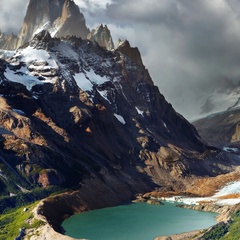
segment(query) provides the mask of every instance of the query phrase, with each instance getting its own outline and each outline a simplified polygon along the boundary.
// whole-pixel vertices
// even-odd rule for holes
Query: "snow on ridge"
[[[41,81],[35,76],[30,75],[29,71],[28,70],[26,67],[20,67],[22,68],[16,71],[12,70],[8,67],[7,67],[4,73],[4,75],[9,81],[16,82],[20,83],[26,86],[26,88],[30,91],[34,85],[41,84],[43,84],[47,82],[51,82],[52,81],[48,80]]]
[[[12,57],[16,52],[15,51],[11,51],[2,49],[0,49],[0,58],[4,58],[3,59]]]
[[[235,181],[237,182],[232,182],[228,184],[222,188],[216,193],[213,196],[209,197],[195,197],[197,198],[191,197],[184,197],[180,196],[174,197],[164,198],[163,200],[174,202],[178,202],[183,203],[189,205],[197,205],[201,202],[203,201],[206,202],[210,202],[214,203],[218,205],[233,205],[239,203],[240,203],[240,198],[234,198],[224,199],[220,198],[231,194],[240,194],[240,181]]]
[[[21,60],[27,63],[31,63],[35,61],[40,62],[47,62],[50,67],[55,68],[55,69],[59,67],[58,66],[56,62],[46,50],[40,49],[36,49],[30,46],[28,46],[28,47],[21,50],[17,52],[15,56],[21,58]]]
[[[93,89],[93,86],[96,85],[100,85],[106,82],[108,82],[110,81],[106,76],[102,77],[101,76],[96,74],[93,69],[90,69],[90,71],[86,71],[85,73],[81,72],[82,73],[76,73],[74,76],[74,78],[78,86],[84,91],[90,91],[90,93]],[[98,91],[101,95],[103,97],[109,102],[109,101],[107,98],[106,92],[104,91]]]
[[[92,91],[93,89],[93,85],[86,77],[84,73],[76,73],[74,76],[74,78],[79,88],[83,90],[84,91]]]
[[[41,24],[39,28],[34,32],[32,36],[33,36],[43,31],[44,30],[48,29],[51,23],[49,22],[51,21],[47,21],[47,22],[44,23],[46,24]]]
[[[143,116],[144,117],[143,113],[144,115],[144,111],[139,110],[139,109],[140,108],[136,107],[134,108],[137,110],[138,114]]]
[[[25,112],[21,111],[23,110],[17,109],[12,109],[13,111],[20,115],[25,116],[26,115]]]
[[[117,120],[123,124],[124,126],[126,123],[126,122],[122,116],[115,113],[114,112],[114,116],[118,119]]]
[[[86,72],[87,77],[88,77],[91,82],[96,84],[99,85],[103,84],[103,83],[111,81],[105,76],[101,77],[101,76],[96,74],[93,69],[90,69],[90,71]]]
[[[111,104],[111,103],[107,97],[107,90],[102,90],[104,91],[97,90],[100,95],[107,101]]]
[[[68,44],[63,41],[61,41],[59,45],[58,44],[57,48],[63,56],[68,58],[72,60],[72,61],[77,60],[75,61],[79,61],[79,55],[68,45],[70,44]]]

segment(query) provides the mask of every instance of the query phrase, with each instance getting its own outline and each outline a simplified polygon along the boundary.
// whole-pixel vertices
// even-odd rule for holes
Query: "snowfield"
[[[117,120],[123,124],[124,126],[126,123],[126,122],[122,116],[115,113],[114,112],[114,116],[118,119]]]
[[[107,82],[111,81],[106,77],[105,76],[101,77],[101,76],[96,74],[93,69],[90,69],[90,71],[86,71],[85,73],[78,73],[74,75],[74,78],[76,82],[80,89],[81,89],[84,91],[90,91],[90,93],[93,89],[93,86],[96,85],[100,85],[106,82]],[[106,97],[106,93],[100,93],[101,95],[103,94],[105,99]]]
[[[197,205],[201,202],[210,202],[214,203],[218,205],[234,205],[238,203],[240,203],[240,198],[228,198],[224,199],[224,195],[225,196],[236,194],[240,194],[240,181],[235,181],[237,182],[232,182],[222,188],[216,193],[213,196],[209,197],[197,197],[195,198],[178,196],[178,197],[163,198],[160,200],[167,200],[165,201],[184,203],[184,204],[193,205],[193,204]]]

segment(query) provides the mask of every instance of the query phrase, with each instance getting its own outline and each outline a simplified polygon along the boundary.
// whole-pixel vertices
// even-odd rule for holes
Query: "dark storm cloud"
[[[109,18],[113,19],[119,26],[128,24],[133,29],[131,35],[134,45],[138,46],[143,54],[144,62],[149,69],[154,81],[166,97],[171,102],[176,106],[178,110],[186,115],[195,108],[193,98],[198,98],[203,91],[216,89],[223,78],[227,78],[235,80],[240,80],[240,50],[239,46],[240,42],[240,17],[239,15],[240,5],[238,1],[232,0],[227,1],[221,0],[199,0],[195,1],[189,0],[152,0],[150,1],[138,0],[126,1],[115,1],[115,3],[108,6],[107,11]],[[180,102],[186,102],[188,98],[190,103],[186,106]]]
[[[222,79],[240,80],[240,0],[126,0],[75,0],[85,16],[88,27],[92,28],[101,22],[108,24],[115,41],[119,38],[127,38],[133,46],[137,46],[141,51],[144,62],[150,73],[155,83],[170,102],[172,102],[176,109],[186,116],[195,108],[194,101],[205,91],[211,91],[218,87]],[[1,5],[0,14],[0,29],[8,32],[13,31],[17,33],[20,28],[28,1],[8,0],[0,0]]]

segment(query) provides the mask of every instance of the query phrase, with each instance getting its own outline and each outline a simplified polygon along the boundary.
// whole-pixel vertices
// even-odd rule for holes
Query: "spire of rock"
[[[80,11],[77,5],[71,0],[40,0],[36,1],[34,0],[30,0],[25,18],[18,36],[18,40],[16,45],[16,49],[32,39],[34,35],[44,30],[48,30],[52,37],[56,36],[61,37],[69,35],[74,35],[81,38],[86,39],[89,32],[89,30],[86,26],[85,19],[83,15]]]
[[[101,23],[97,28],[92,30],[87,37],[89,40],[97,42],[100,46],[106,48],[107,50],[111,50],[114,49],[114,46],[110,31],[109,30],[106,24],[104,27]]]
[[[129,41],[125,40],[123,41],[119,40],[118,45],[116,49],[118,51],[119,51],[130,58],[131,60],[140,66],[144,65],[143,64],[141,57],[141,55],[137,47],[131,47]]]
[[[14,49],[16,44],[17,38],[17,36],[12,33],[9,35],[7,35],[0,31],[0,48],[3,49],[10,50]]]

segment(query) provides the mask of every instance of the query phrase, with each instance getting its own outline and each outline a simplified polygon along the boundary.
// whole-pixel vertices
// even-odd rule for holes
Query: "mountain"
[[[106,48],[107,50],[111,50],[114,49],[114,46],[110,31],[109,30],[106,24],[104,27],[101,23],[96,29],[94,29],[88,34],[87,39],[91,40],[92,41],[96,41],[99,45],[100,46]]]
[[[0,49],[14,49],[16,45],[17,40],[17,36],[12,33],[11,35],[7,35],[3,33],[0,30]]]
[[[15,49],[21,46],[33,38],[34,35],[44,30],[48,30],[51,35],[55,37],[60,37],[70,35],[76,36],[81,38],[86,39],[90,29],[86,28],[85,19],[83,15],[80,11],[77,5],[71,0],[52,0],[38,1],[30,0],[24,20],[20,31],[18,37],[16,44],[14,48]]]
[[[224,151],[237,154],[238,155],[240,151],[240,135],[239,131],[240,115],[240,109],[238,108],[228,109],[228,110],[212,114],[204,118],[198,120],[193,123],[197,129],[202,138],[209,144],[224,150]]]
[[[138,193],[145,192],[156,188],[161,190],[184,191],[197,178],[204,176],[212,176],[232,170],[234,163],[222,151],[214,147],[210,147],[202,140],[193,126],[173,109],[172,105],[168,103],[153,82],[148,71],[144,65],[138,48],[132,47],[127,40],[120,42],[116,49],[112,49],[110,33],[102,25],[92,32],[92,41],[83,37],[68,35],[63,37],[66,21],[61,25],[54,38],[51,31],[53,26],[67,15],[69,20],[73,14],[62,14],[74,9],[74,21],[84,23],[82,16],[72,0],[38,1],[35,6],[31,0],[19,37],[22,45],[15,51],[2,51],[0,62],[0,176],[0,195],[5,195],[38,190],[42,191],[50,186],[59,186],[77,191],[77,196],[72,194],[66,195],[63,201],[71,203],[75,210],[84,202],[90,209],[115,205],[128,200]],[[63,209],[55,214],[65,215],[73,213],[67,208]],[[44,9],[43,15],[36,14],[39,8]],[[50,28],[45,29],[45,17],[49,23]],[[47,217],[54,227],[57,221]],[[50,214],[55,208],[51,207],[45,214]],[[83,33],[86,37],[87,30],[83,27]],[[104,40],[102,46],[98,42]]]
[[[218,88],[214,91],[207,97],[203,103],[201,115],[199,115],[197,120],[193,121],[193,123],[204,140],[205,140],[211,145],[219,148],[224,150],[228,152],[238,152],[239,144],[239,132],[240,110],[240,85],[238,81],[234,82],[228,79],[225,79],[221,81],[220,80]]]
[[[12,134],[3,135],[1,155],[5,159],[9,159],[11,167],[5,166],[6,172],[10,171],[24,187],[29,188],[29,183],[44,186],[66,183],[69,186],[75,186],[88,179],[94,179],[104,183],[116,194],[114,183],[122,184],[133,193],[148,189],[154,186],[170,187],[174,189],[183,188],[185,177],[189,176],[213,175],[224,170],[220,164],[228,165],[227,160],[224,155],[213,161],[219,151],[204,144],[193,126],[174,110],[166,101],[152,81],[151,77],[143,65],[137,48],[133,48],[127,43],[110,52],[93,42],[75,37],[71,37],[60,39],[51,37],[47,31],[42,31],[33,38],[29,43],[18,49],[12,57],[1,61],[0,74],[1,78],[0,99],[1,103],[0,114],[0,124]]]
[[[205,86],[205,88],[201,87],[188,92],[187,95],[178,96],[172,104],[191,121],[194,121],[198,119],[203,118],[209,115],[228,110],[229,109],[234,109],[239,107],[240,89],[240,82],[231,80],[232,79],[224,78],[218,80],[214,86]]]

